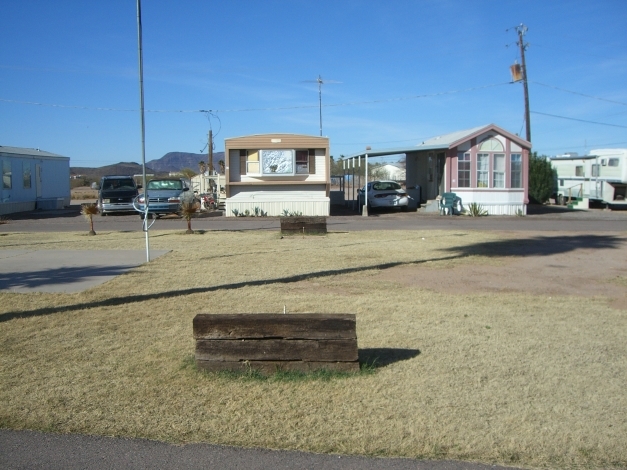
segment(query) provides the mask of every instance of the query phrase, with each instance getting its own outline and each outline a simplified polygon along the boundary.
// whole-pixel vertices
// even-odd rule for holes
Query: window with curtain
[[[515,154],[511,154],[511,165],[510,176],[511,180],[510,183],[512,188],[522,188],[522,158],[521,154],[517,154],[513,153]]]
[[[12,189],[12,180],[11,161],[9,160],[4,160],[3,159],[2,164],[3,189]]]
[[[487,188],[489,185],[489,154],[485,153],[478,153],[477,156],[477,187],[482,188]]]
[[[505,188],[505,154],[493,154],[493,188]]]
[[[30,163],[29,161],[25,161],[24,163],[23,161],[23,188],[28,189],[32,188],[31,187],[31,168]]]

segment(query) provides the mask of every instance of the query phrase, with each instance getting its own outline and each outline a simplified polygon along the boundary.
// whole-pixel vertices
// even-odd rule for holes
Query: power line
[[[531,111],[531,113],[557,118],[576,121],[581,122],[608,126],[622,128],[627,128],[627,126],[620,125],[593,121],[579,119],[562,116],[546,113],[539,112],[535,111]]]
[[[602,101],[608,102],[625,106],[627,106],[627,103],[607,99],[574,91],[568,90],[554,86],[541,83],[533,81],[530,82],[532,83],[549,88],[550,88],[562,91],[581,96],[591,98]]]
[[[326,104],[322,107],[331,107],[350,106],[400,101],[425,98],[467,92],[510,84],[510,81],[493,84],[435,93],[377,100],[349,102],[345,103]],[[271,107],[259,108],[235,108],[231,109],[195,110],[145,110],[145,112],[154,113],[204,113],[211,112],[215,113],[236,112],[268,111],[317,108],[317,105],[304,105],[300,106]],[[0,98],[1,102],[51,107],[88,110],[121,112],[137,112],[137,109],[110,108],[66,105],[14,100]]]

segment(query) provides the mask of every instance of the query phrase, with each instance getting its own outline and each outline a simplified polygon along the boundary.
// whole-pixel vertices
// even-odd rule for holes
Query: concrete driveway
[[[146,262],[146,251],[138,250],[21,250],[2,249],[0,253],[0,291],[25,293],[32,292],[51,292],[76,293],[103,283],[125,272]],[[151,260],[168,252],[167,250],[151,250]]]

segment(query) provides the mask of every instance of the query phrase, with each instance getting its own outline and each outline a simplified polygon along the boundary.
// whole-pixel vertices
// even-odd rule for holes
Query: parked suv
[[[194,194],[190,191],[186,180],[179,178],[166,178],[162,179],[153,179],[146,184],[145,194],[149,197],[148,211],[150,216],[154,215],[157,216],[179,212],[181,202],[194,199]],[[140,211],[140,215],[143,219],[145,208],[145,195],[141,194],[137,198],[136,210]]]
[[[138,195],[138,188],[134,180],[131,176],[102,176],[100,184],[98,198],[98,206],[101,215],[107,215],[108,213],[117,212],[134,211],[133,203],[134,198]]]

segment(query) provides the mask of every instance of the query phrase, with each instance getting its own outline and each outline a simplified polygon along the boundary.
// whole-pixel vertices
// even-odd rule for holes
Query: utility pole
[[[323,83],[324,83],[320,75],[317,79],[317,81],[319,89],[319,124],[320,136],[322,136],[322,111],[321,92],[321,88]]]
[[[530,114],[528,88],[526,63],[525,58],[525,52],[527,44],[524,43],[523,37],[526,33],[528,29],[522,22],[516,29],[518,36],[518,46],[519,44],[522,66],[522,72],[524,95],[525,114],[526,132],[526,140],[531,143]]]

